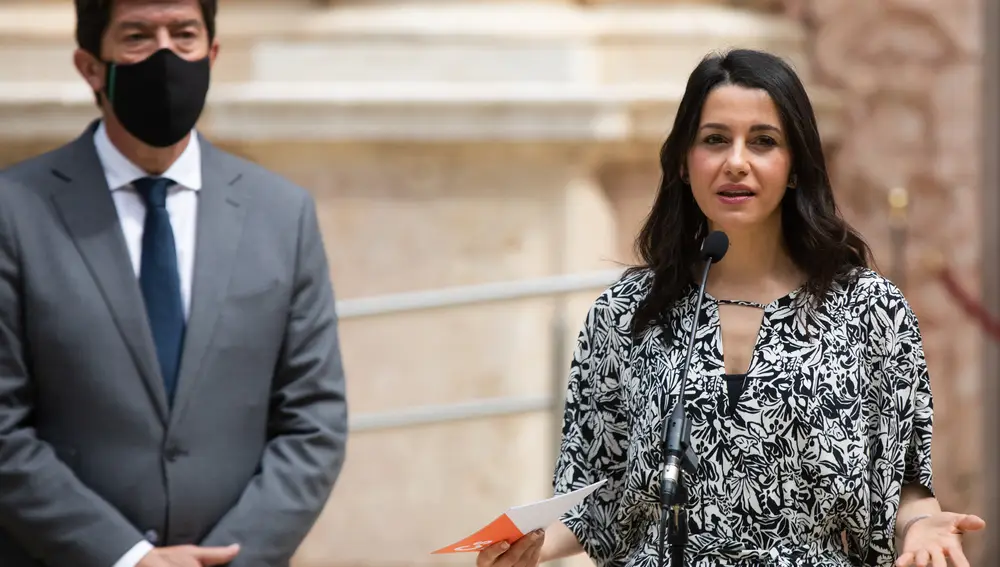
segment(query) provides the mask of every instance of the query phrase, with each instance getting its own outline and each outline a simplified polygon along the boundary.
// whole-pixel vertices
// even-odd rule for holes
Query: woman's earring
[[[795,189],[797,186],[797,179],[796,177],[793,173],[789,178],[789,179],[787,187],[789,189]]]

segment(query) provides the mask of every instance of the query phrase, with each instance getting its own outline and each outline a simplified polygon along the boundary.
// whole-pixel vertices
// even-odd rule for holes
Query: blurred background
[[[840,207],[873,245],[881,271],[901,286],[920,318],[936,399],[935,453],[938,491],[945,508],[985,515],[995,535],[968,539],[974,565],[996,565],[998,511],[988,482],[998,475],[995,423],[998,327],[990,314],[1000,312],[1000,246],[998,172],[1000,6],[993,0],[313,0],[223,0],[218,23],[222,49],[201,131],[219,145],[285,175],[310,190],[317,200],[340,307],[353,430],[346,466],[325,512],[296,558],[297,567],[474,565],[475,555],[431,556],[429,552],[468,535],[510,507],[550,496],[563,388],[575,337],[592,299],[633,259],[631,244],[659,182],[658,155],[690,70],[709,51],[738,46],[767,49],[791,60],[807,85],[817,112]],[[71,0],[0,0],[0,167],[77,137],[96,113],[92,96],[71,65],[74,18]]]

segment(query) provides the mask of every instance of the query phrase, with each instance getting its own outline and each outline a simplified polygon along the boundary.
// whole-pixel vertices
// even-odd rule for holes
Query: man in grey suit
[[[188,567],[229,564],[235,567],[284,567],[317,518],[342,467],[347,429],[345,393],[333,293],[313,199],[305,191],[262,169],[215,148],[193,130],[208,91],[209,71],[219,49],[213,30],[218,0],[76,0],[78,49],[73,61],[96,94],[102,114],[75,142],[0,172],[0,567]]]

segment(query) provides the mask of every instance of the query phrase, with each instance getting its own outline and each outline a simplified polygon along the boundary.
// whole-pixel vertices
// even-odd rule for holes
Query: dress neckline
[[[767,311],[775,307],[785,300],[790,301],[795,299],[805,288],[805,284],[803,284],[785,294],[776,298],[769,303],[765,304],[763,303],[745,300],[731,299],[724,299],[716,298],[706,290],[704,297],[717,305],[736,305],[756,308]]]
[[[741,306],[752,307],[763,310],[767,308],[768,305],[752,301],[742,300],[716,299],[714,300],[720,305],[736,305]]]

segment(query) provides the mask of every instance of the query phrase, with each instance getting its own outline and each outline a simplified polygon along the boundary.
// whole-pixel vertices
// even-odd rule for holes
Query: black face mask
[[[165,48],[156,52],[143,61],[132,64],[107,63],[106,85],[105,93],[118,120],[127,131],[142,142],[154,147],[168,147],[181,141],[194,127],[203,110],[210,82],[210,63],[208,57],[195,61],[185,60],[169,49]]]

